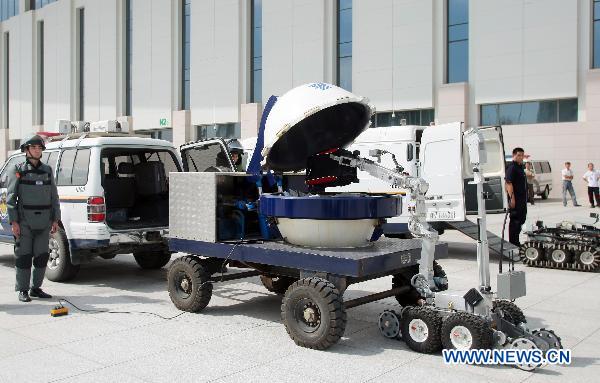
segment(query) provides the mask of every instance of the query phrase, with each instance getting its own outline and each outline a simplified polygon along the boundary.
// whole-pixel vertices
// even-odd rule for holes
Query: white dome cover
[[[293,88],[278,99],[270,112],[266,123],[264,135],[265,139],[265,145],[261,153],[263,157],[262,165],[275,170],[303,170],[307,157],[335,147],[343,147],[349,144],[363,131],[369,126],[373,109],[366,98],[358,96],[339,87],[324,83],[310,83]],[[269,158],[270,154],[278,158]]]

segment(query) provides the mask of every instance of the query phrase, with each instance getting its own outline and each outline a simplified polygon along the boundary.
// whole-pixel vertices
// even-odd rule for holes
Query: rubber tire
[[[281,310],[281,318],[288,334],[293,341],[299,346],[314,349],[323,350],[328,348],[337,343],[344,333],[347,320],[347,316],[344,307],[341,295],[336,287],[330,282],[322,278],[314,277],[300,279],[293,283],[287,290],[282,301]],[[295,304],[297,301],[308,297],[318,308],[321,314],[321,319],[320,324],[314,332],[309,333],[302,330],[298,324],[298,320],[295,316]]]
[[[392,288],[407,286],[411,286],[409,291],[400,295],[395,295],[397,302],[402,306],[414,306],[418,305],[418,301],[422,298],[416,289],[410,285],[412,277],[418,273],[419,267],[418,264],[402,270],[400,273],[394,275],[392,279]],[[446,276],[446,274],[442,267],[435,260],[433,263],[434,277],[441,277]],[[446,285],[441,291],[447,290],[448,286]]]
[[[542,200],[547,200],[549,197],[549,188],[550,187],[546,186],[543,193],[541,195]]]
[[[50,260],[49,258],[45,274],[46,279],[55,282],[64,282],[73,279],[78,273],[80,269],[80,265],[73,265],[71,261],[70,250],[68,240],[64,229],[59,227],[55,233],[50,235],[51,239],[49,240],[55,239],[58,243],[58,252],[60,261],[58,266],[54,269],[49,268]]]
[[[171,253],[166,251],[150,251],[146,252],[134,252],[133,254],[136,261],[139,266],[143,269],[153,270],[154,269],[159,269],[163,267],[170,261],[171,257]]]
[[[290,285],[298,280],[295,278],[284,276],[277,276],[273,277],[265,275],[261,275],[260,279],[263,285],[268,291],[281,295],[285,294]]]
[[[401,330],[402,338],[408,346],[408,347],[417,352],[427,354],[436,352],[440,350],[442,346],[440,333],[442,326],[442,319],[438,312],[426,307],[409,307],[402,311]],[[409,331],[410,322],[414,319],[420,319],[428,326],[428,336],[426,340],[422,342],[418,342],[411,338]]]
[[[471,333],[473,338],[473,342],[470,349],[491,349],[493,344],[493,332],[488,322],[483,318],[477,315],[465,312],[455,312],[447,317],[443,322],[441,332],[442,343],[445,349],[455,349],[455,348],[450,339],[450,333],[453,328],[458,325],[466,327]]]
[[[209,303],[212,296],[212,291],[213,287],[212,283],[206,283],[210,278],[210,274],[206,272],[201,263],[202,260],[194,256],[184,256],[174,260],[169,268],[167,275],[168,290],[170,299],[177,308],[183,311],[190,312],[198,312],[204,309]],[[177,295],[177,290],[175,276],[180,272],[185,273],[189,278],[192,284],[191,293],[188,298],[183,298]]]
[[[521,323],[527,323],[526,317],[521,309],[514,303],[510,301],[506,300],[497,300],[493,302],[493,310],[495,311],[498,309],[502,311],[505,315],[505,319],[511,323],[517,326]]]

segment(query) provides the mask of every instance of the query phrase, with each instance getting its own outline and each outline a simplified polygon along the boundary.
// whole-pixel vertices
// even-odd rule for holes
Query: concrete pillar
[[[173,145],[177,148],[183,144],[190,141],[194,139],[192,127],[191,122],[191,114],[190,110],[178,110],[178,111],[172,111]]]
[[[465,123],[468,126],[470,122],[468,119],[468,83],[452,83],[450,84],[443,84],[438,88],[437,101],[435,108],[435,121],[440,124],[460,121]]]
[[[241,104],[241,140],[248,138],[257,136],[259,126],[262,113],[262,105],[258,103],[250,103],[246,104]]]
[[[593,69],[588,71],[586,81],[585,93],[586,93],[585,101],[586,121],[589,122],[600,122],[600,69]],[[582,109],[582,105],[579,105],[579,109]]]
[[[9,130],[7,129],[0,129],[0,164],[4,163],[6,160],[8,156],[8,152],[12,149],[10,145],[9,134]]]

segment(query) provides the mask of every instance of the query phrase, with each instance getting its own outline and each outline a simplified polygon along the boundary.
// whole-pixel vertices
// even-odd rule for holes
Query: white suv
[[[59,229],[50,239],[50,255],[45,277],[53,281],[64,281],[75,277],[81,265],[96,256],[106,259],[114,258],[118,254],[132,253],[140,267],[147,269],[161,268],[169,262],[171,256],[166,239],[168,227],[168,187],[169,173],[181,171],[181,160],[173,145],[168,141],[116,133],[81,133],[55,139],[48,143],[41,160],[53,168],[60,199],[62,218]],[[7,169],[24,160],[24,154],[17,153],[8,158],[0,173],[0,241],[13,244],[14,240],[8,220],[6,205],[6,191]]]

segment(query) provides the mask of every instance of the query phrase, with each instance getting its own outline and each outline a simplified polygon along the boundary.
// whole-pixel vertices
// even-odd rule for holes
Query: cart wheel
[[[189,312],[199,312],[207,306],[212,296],[212,283],[209,282],[210,278],[210,274],[203,268],[201,259],[193,256],[184,256],[173,261],[170,267],[167,275],[169,296],[174,305],[181,310]]]
[[[289,335],[296,344],[300,346],[315,349],[326,349],[338,342],[344,332],[346,324],[346,314],[343,304],[341,295],[336,287],[330,282],[322,278],[312,277],[298,280],[287,289],[282,302],[281,311],[282,320]]]
[[[528,241],[521,245],[520,249],[520,257],[527,263],[533,263],[539,261],[544,261],[544,250],[541,245],[537,242],[532,241]]]
[[[442,326],[441,335],[442,333],[442,342],[445,349],[456,349],[460,350],[481,349],[491,349],[493,342],[493,332],[488,322],[483,318],[474,314],[463,312],[456,312],[447,317]]]
[[[525,316],[521,309],[514,303],[510,301],[504,300],[497,300],[493,302],[493,311],[500,310],[503,314],[505,319],[509,322],[516,326],[522,323],[527,323]]]
[[[404,310],[402,314],[401,330],[402,338],[412,350],[422,353],[432,353],[438,351],[441,347],[440,330],[442,326],[442,319],[437,311],[431,309],[426,307],[409,307]]]
[[[275,293],[279,295],[283,295],[291,284],[292,284],[298,279],[294,278],[285,276],[272,277],[265,275],[261,275],[260,279],[265,288],[269,291]]]
[[[379,324],[379,328],[383,336],[387,338],[397,338],[400,334],[400,317],[395,311],[391,310],[385,310],[380,314],[378,324]]]

